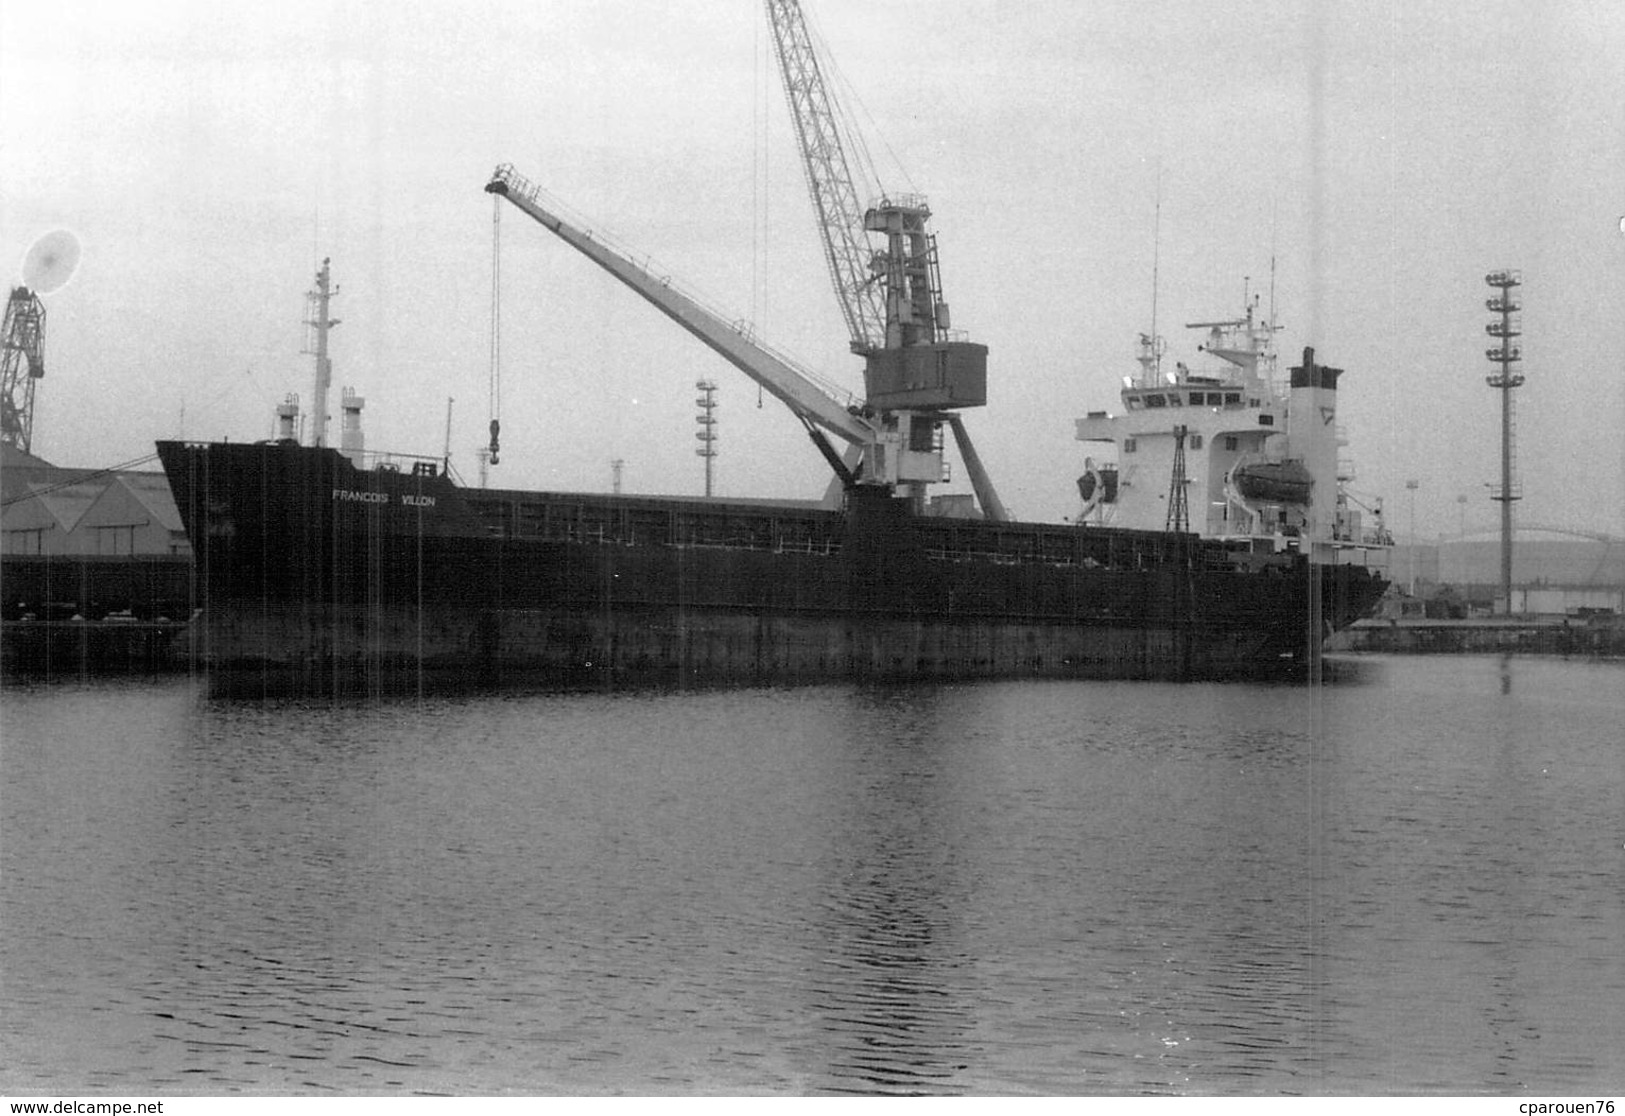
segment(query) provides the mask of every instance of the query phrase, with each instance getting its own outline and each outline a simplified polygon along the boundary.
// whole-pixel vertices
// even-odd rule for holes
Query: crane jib
[[[502,197],[623,282],[690,333],[739,368],[798,415],[848,442],[867,446],[877,438],[874,425],[828,393],[793,367],[758,344],[729,320],[709,310],[673,286],[669,277],[659,276],[543,207],[538,200],[541,190],[506,164],[499,166],[485,190]]]

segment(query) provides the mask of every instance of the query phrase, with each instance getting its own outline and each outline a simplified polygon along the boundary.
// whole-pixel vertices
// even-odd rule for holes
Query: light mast
[[[718,454],[715,444],[718,439],[714,411],[718,404],[715,398],[717,385],[713,380],[701,378],[694,386],[702,393],[695,401],[699,410],[695,420],[702,427],[695,435],[701,444],[694,452],[704,460],[705,470],[705,497],[713,496],[714,476],[714,460]],[[617,468],[616,479],[618,492],[619,472]]]
[[[1486,301],[1486,308],[1499,316],[1486,324],[1486,332],[1500,341],[1499,345],[1486,349],[1486,357],[1500,369],[1486,378],[1487,384],[1501,392],[1501,423],[1502,445],[1501,478],[1499,486],[1492,487],[1492,499],[1501,503],[1501,581],[1506,613],[1512,613],[1513,502],[1521,498],[1521,490],[1514,480],[1514,412],[1512,391],[1523,384],[1525,377],[1514,368],[1521,362],[1521,347],[1513,340],[1521,335],[1520,301],[1515,291],[1521,284],[1521,272],[1504,268],[1485,275],[1486,284],[1499,292]]]

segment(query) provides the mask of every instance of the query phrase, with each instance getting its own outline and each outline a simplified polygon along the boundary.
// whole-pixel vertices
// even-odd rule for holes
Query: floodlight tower
[[[697,380],[695,386],[702,393],[695,401],[700,410],[695,420],[702,428],[695,434],[701,445],[695,452],[705,460],[705,496],[709,498],[713,495],[714,460],[718,453],[715,444],[717,440],[715,409],[718,405],[715,396],[718,387],[715,382],[707,379]]]
[[[1521,498],[1521,491],[1514,479],[1514,408],[1512,391],[1524,383],[1525,377],[1515,368],[1521,363],[1521,348],[1514,340],[1521,335],[1521,301],[1515,290],[1521,286],[1521,272],[1504,269],[1487,273],[1485,282],[1498,292],[1486,301],[1487,309],[1498,316],[1486,324],[1486,333],[1498,339],[1499,344],[1486,350],[1487,357],[1499,370],[1486,378],[1486,383],[1501,392],[1502,465],[1500,485],[1492,488],[1492,498],[1501,504],[1501,582],[1508,615],[1512,610],[1512,563],[1513,541],[1512,503]]]

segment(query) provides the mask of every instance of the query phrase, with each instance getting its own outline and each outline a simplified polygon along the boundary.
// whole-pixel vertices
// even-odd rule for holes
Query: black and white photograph
[[[166,1115],[392,1100],[715,1098],[1063,1099],[1237,1111],[1238,1101],[1446,1100],[1489,1113],[1609,1115],[1625,1098],[1625,7],[1600,0],[1200,0],[229,0],[0,2],[0,729],[0,1097],[9,1112]]]

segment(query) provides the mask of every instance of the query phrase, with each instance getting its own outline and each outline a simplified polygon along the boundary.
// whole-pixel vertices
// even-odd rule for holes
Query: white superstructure
[[[1365,508],[1346,491],[1353,470],[1339,460],[1343,441],[1336,420],[1338,370],[1317,363],[1311,348],[1285,378],[1279,377],[1273,337],[1280,327],[1260,317],[1253,297],[1240,318],[1187,325],[1206,334],[1190,366],[1181,359],[1169,367],[1160,337],[1140,335],[1139,374],[1124,377],[1121,414],[1097,410],[1076,421],[1076,438],[1094,444],[1077,484],[1083,503],[1076,521],[1083,527],[1103,525],[1151,530],[1188,530],[1202,536],[1249,543],[1255,549],[1300,549],[1320,561],[1366,560],[1366,550],[1393,546],[1377,502]]]

